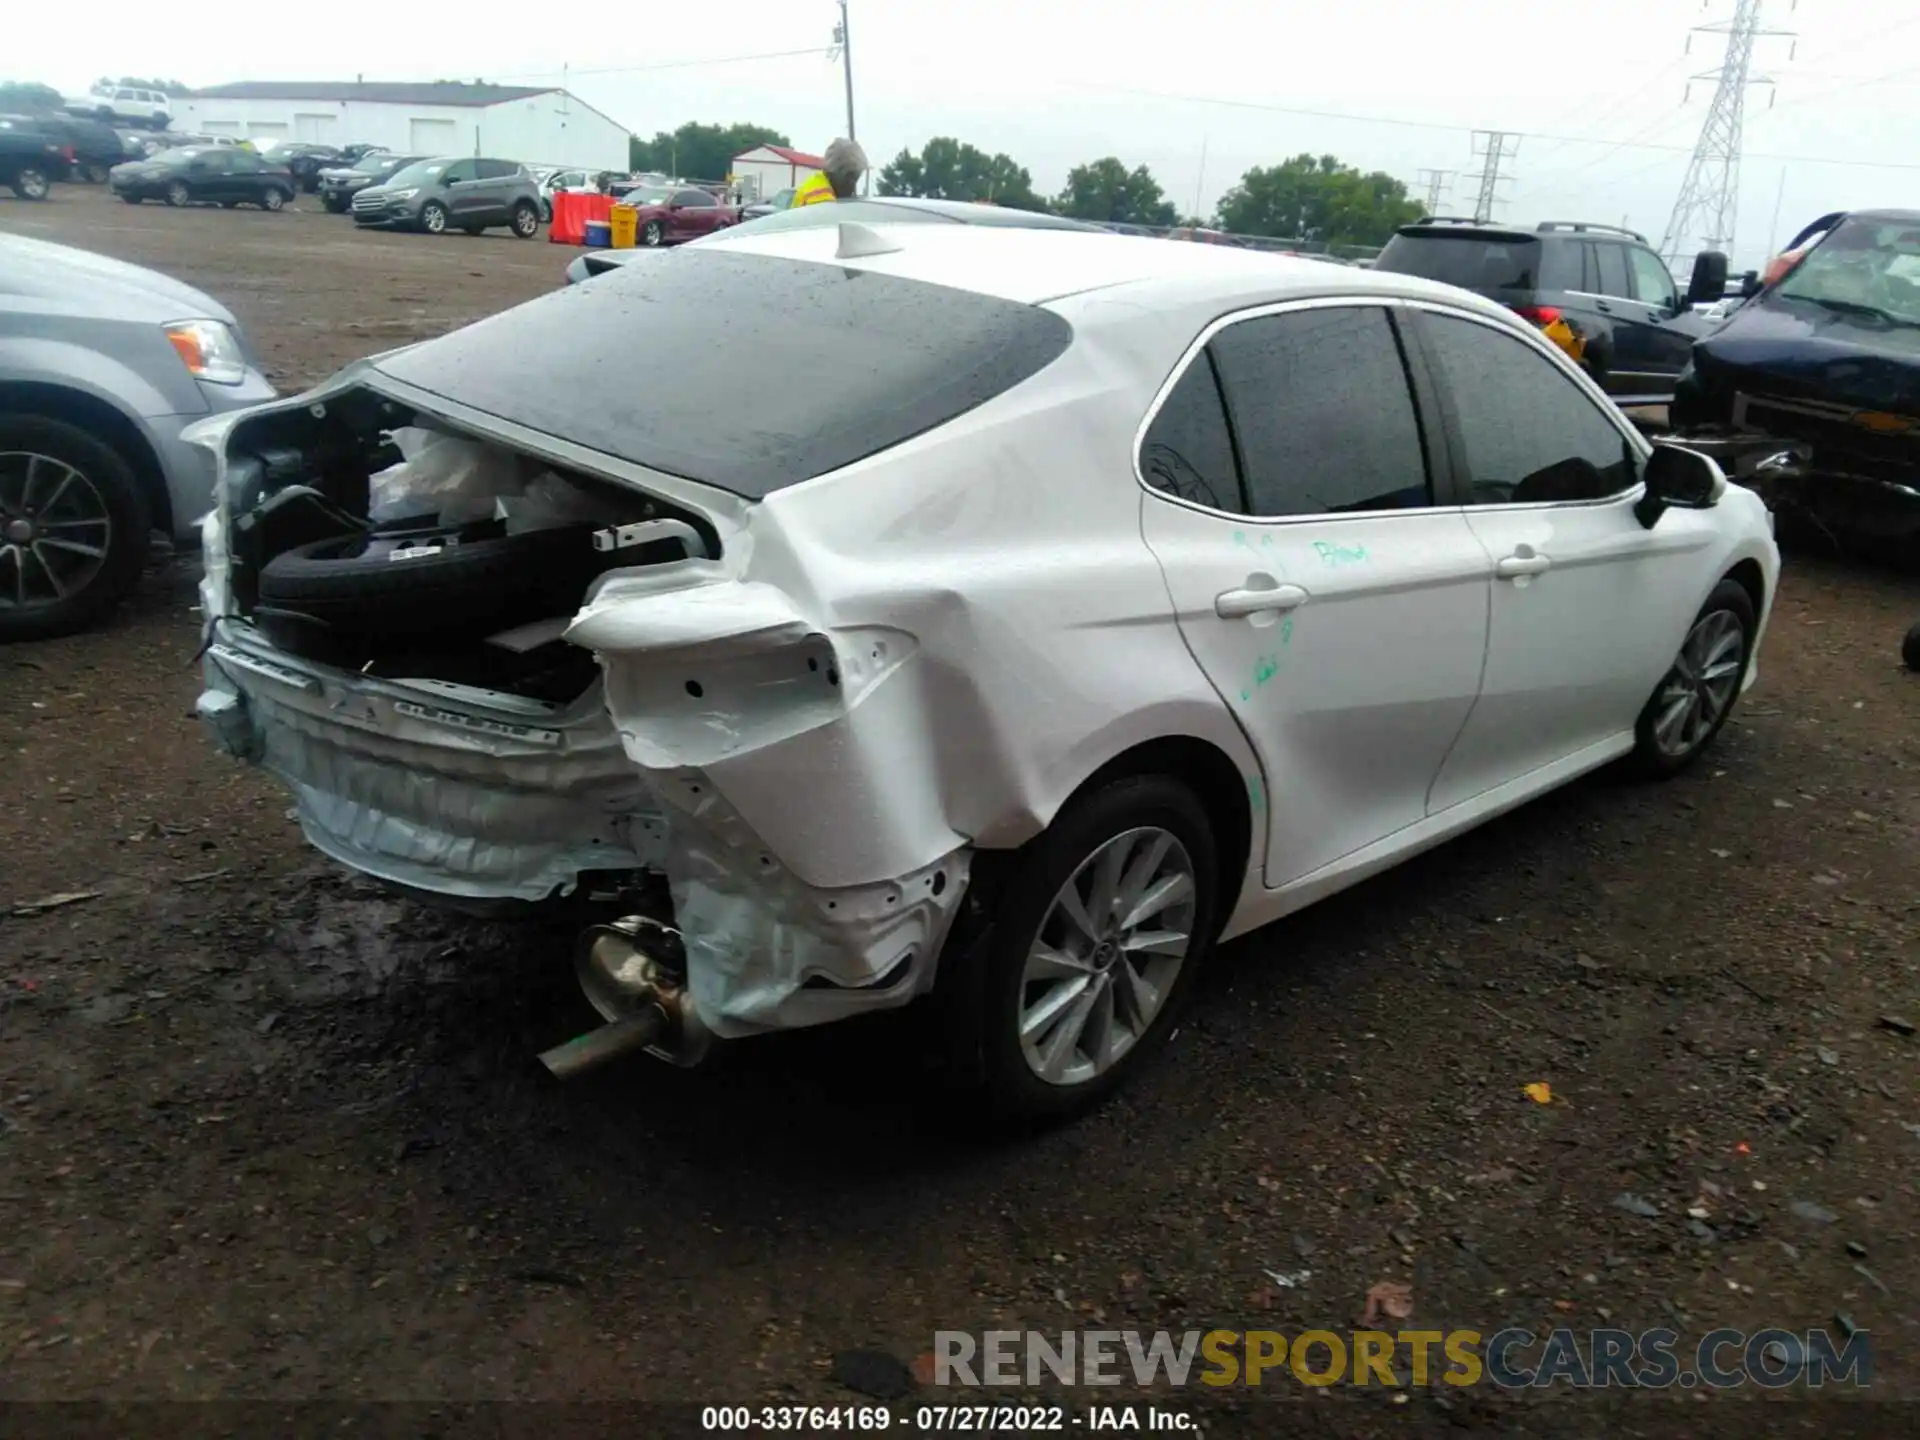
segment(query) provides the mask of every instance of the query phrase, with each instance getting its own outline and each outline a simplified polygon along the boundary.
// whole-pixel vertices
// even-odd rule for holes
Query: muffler
[[[712,1037],[698,1018],[685,986],[685,959],[679,931],[647,916],[629,916],[608,924],[591,926],[582,933],[576,949],[575,968],[584,995],[608,1023],[540,1054],[539,1059],[558,1079],[569,1079],[641,1049],[681,1066],[693,1066],[703,1057]]]

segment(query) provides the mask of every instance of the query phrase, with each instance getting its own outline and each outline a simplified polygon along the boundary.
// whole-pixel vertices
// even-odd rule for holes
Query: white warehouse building
[[[401,154],[483,156],[534,165],[624,171],[629,162],[628,130],[563,89],[452,82],[410,83],[239,82],[207,88],[171,98],[175,132],[342,145],[367,142]]]

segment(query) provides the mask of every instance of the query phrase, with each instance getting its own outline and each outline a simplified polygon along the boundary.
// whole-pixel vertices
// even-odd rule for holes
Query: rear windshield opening
[[[381,367],[396,379],[512,422],[665,473],[717,486],[751,499],[848,465],[955,419],[1034,375],[1067,349],[1073,332],[1062,316],[1037,306],[867,270],[734,252],[718,245],[645,253],[588,286],[574,286],[391,357]]]
[[[1516,236],[1401,234],[1392,238],[1373,267],[1378,271],[1408,274],[1481,292],[1504,289],[1532,289],[1537,287],[1541,244],[1531,237]]]

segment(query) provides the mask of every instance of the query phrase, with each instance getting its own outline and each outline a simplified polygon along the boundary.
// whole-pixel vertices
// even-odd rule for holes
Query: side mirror
[[[1762,287],[1761,277],[1758,271],[1750,270],[1742,276],[1740,291],[1740,299],[1745,300],[1750,299],[1758,293]]]
[[[1716,251],[1703,251],[1696,257],[1686,299],[1687,306],[1715,302],[1723,298],[1729,272],[1729,261],[1725,253]]]
[[[1698,452],[1674,445],[1662,444],[1655,447],[1645,466],[1643,496],[1635,505],[1636,517],[1645,529],[1652,529],[1669,508],[1706,509],[1716,504],[1726,484],[1724,473],[1714,460]]]

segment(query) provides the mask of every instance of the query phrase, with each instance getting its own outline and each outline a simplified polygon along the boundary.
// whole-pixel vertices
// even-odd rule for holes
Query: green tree
[[[630,137],[629,166],[634,171],[657,171],[688,179],[719,181],[729,175],[734,156],[762,145],[792,145],[787,134],[766,126],[750,123],[722,125],[687,122],[672,132],[657,132],[651,140]]]
[[[62,110],[64,102],[60,92],[46,85],[29,82],[2,82],[0,86],[0,112],[17,113],[31,113],[53,112]]]
[[[1409,199],[1404,183],[1380,171],[1365,174],[1333,157],[1300,154],[1277,166],[1251,168],[1221,200],[1214,221],[1220,228],[1238,233],[1334,244],[1383,245],[1396,228],[1419,219],[1422,207]]]
[[[1004,153],[989,155],[973,146],[949,137],[930,138],[918,155],[906,148],[879,172],[877,189],[879,194],[993,203],[1020,209],[1043,211],[1049,207],[1034,191],[1030,173]]]
[[[1095,222],[1166,226],[1175,224],[1177,209],[1165,196],[1162,188],[1144,165],[1129,171],[1117,157],[1108,156],[1071,169],[1064,188],[1051,205],[1057,214]]]

